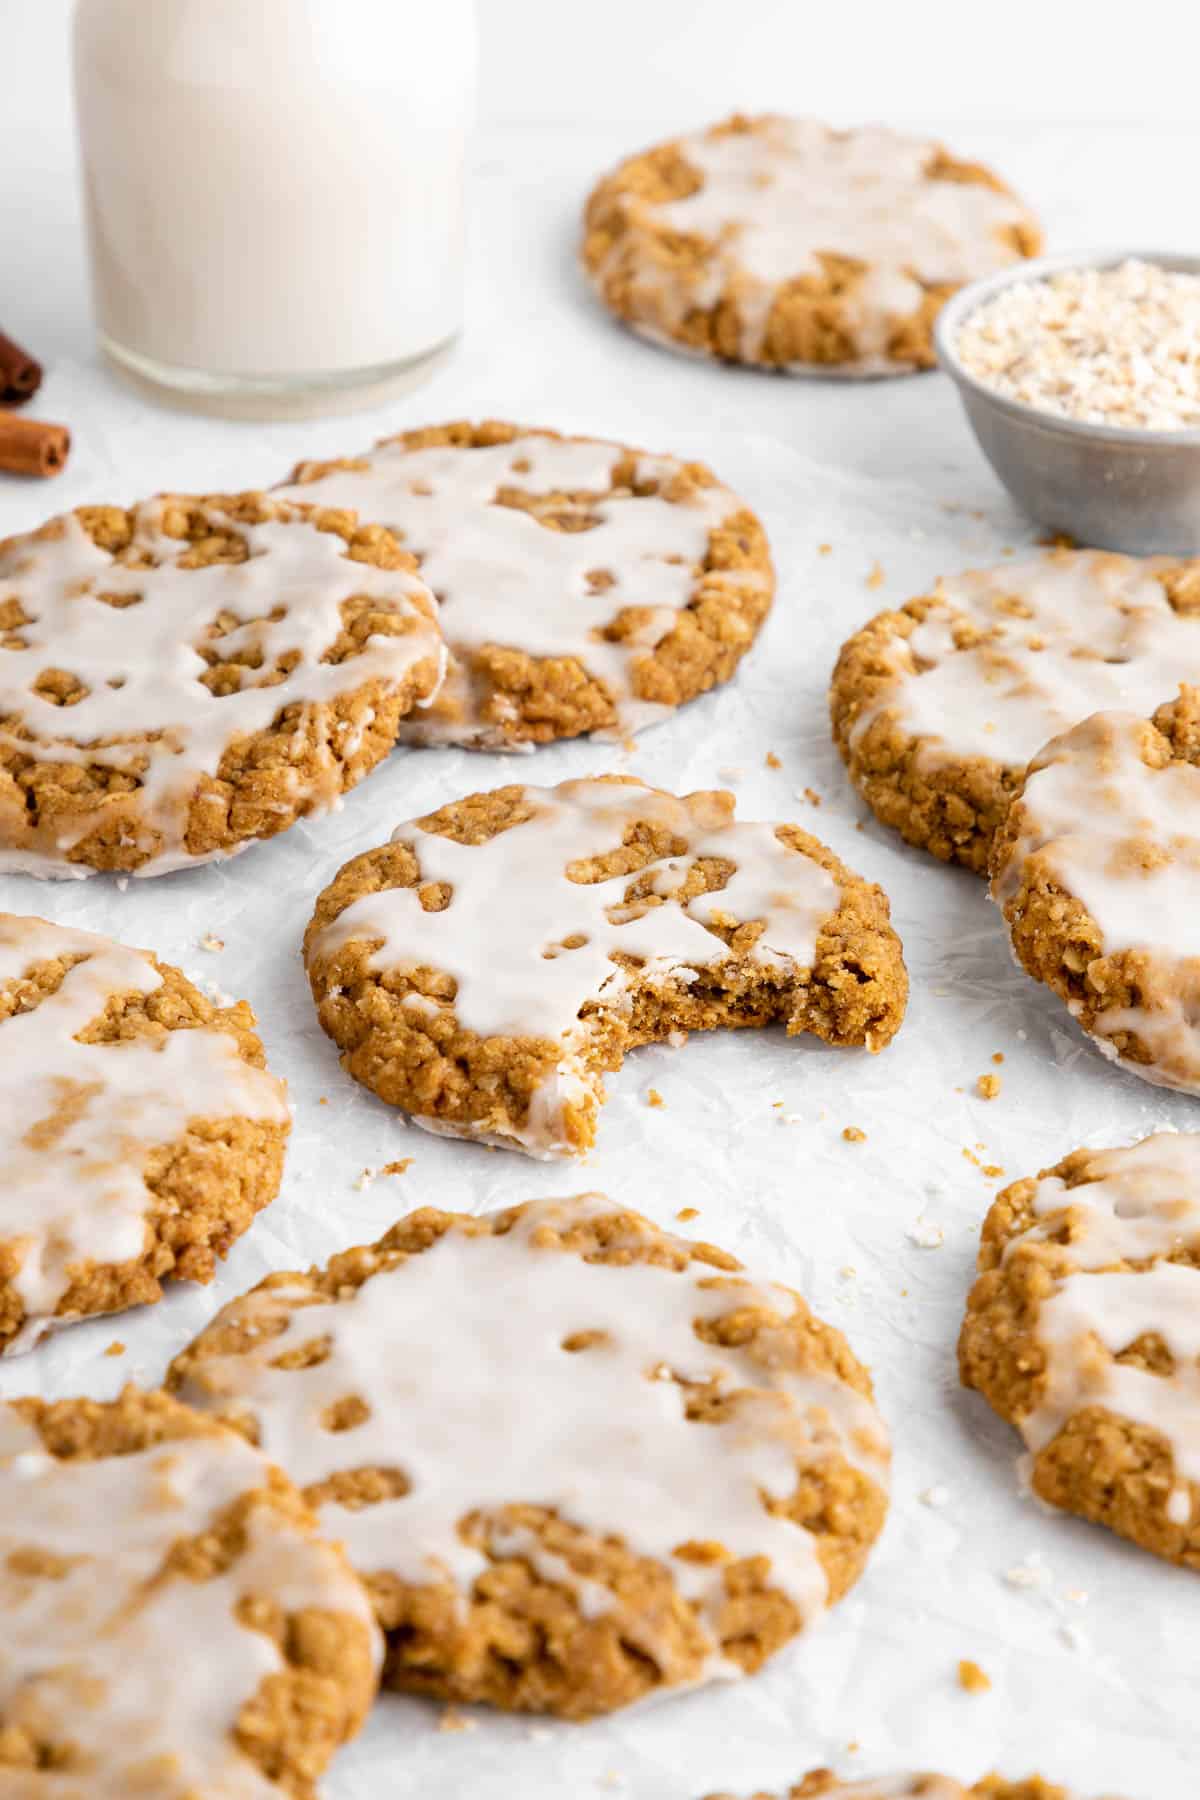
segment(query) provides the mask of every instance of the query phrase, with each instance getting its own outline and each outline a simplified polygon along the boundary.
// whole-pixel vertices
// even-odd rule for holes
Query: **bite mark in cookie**
[[[251,494],[201,497],[162,496],[133,508],[83,507],[0,544],[0,868],[62,877],[108,868],[149,875],[228,855],[332,804],[392,748],[401,716],[435,693],[445,656],[433,600],[409,556],[381,526],[359,524],[352,513],[308,508]]]
[[[0,1605],[4,1620],[4,1654],[0,1662],[0,1788],[14,1800],[216,1800],[315,1800],[317,1779],[341,1743],[358,1730],[376,1687],[379,1645],[366,1596],[338,1548],[319,1540],[312,1515],[290,1483],[247,1443],[166,1396],[129,1390],[116,1402],[21,1400],[0,1405]]]
[[[1050,739],[1097,711],[1116,706],[1148,715],[1187,679],[1200,680],[1200,559],[1136,558],[1089,550],[1053,549],[1015,562],[939,580],[932,592],[873,619],[844,644],[834,673],[830,699],[834,738],[854,784],[880,819],[918,847],[984,874],[995,837],[1029,762]]]
[[[592,731],[629,735],[732,675],[770,610],[775,583],[766,538],[755,515],[702,465],[599,441],[492,421],[425,428],[382,441],[365,457],[299,465],[285,494],[324,505],[349,508],[388,527],[419,560],[422,575],[436,594],[452,655],[446,682],[433,704],[411,713],[400,729],[400,742],[513,750]]]
[[[669,345],[728,360],[795,372],[885,374],[933,366],[932,325],[940,306],[959,286],[1040,250],[1040,231],[1027,209],[983,166],[955,160],[941,145],[876,127],[839,132],[815,121],[775,115],[735,117],[630,158],[600,182],[587,203],[582,255],[585,268],[606,305],[636,330]]]
[[[1102,1524],[1169,1561],[1200,1569],[1200,1137],[1193,1134],[1159,1134],[1125,1149],[1077,1151],[1034,1180],[1018,1181],[997,1197],[984,1224],[977,1280],[971,1293],[958,1349],[962,1379],[1018,1428],[1031,1454],[1031,1485],[1043,1500]]]
[[[31,1348],[53,1324],[157,1300],[167,1278],[209,1281],[217,1261],[278,1191],[290,1118],[283,1083],[269,1074],[248,1004],[215,1008],[177,970],[111,940],[37,919],[0,913],[0,1354]]]
[[[1178,699],[1160,708],[1153,722],[1123,713],[1099,713],[1050,743],[1033,762],[995,844],[991,894],[1004,913],[1016,956],[1028,973],[1051,988],[1103,1053],[1150,1083],[1200,1093],[1200,689],[1185,688]]]
[[[789,1033],[812,1032],[830,1043],[881,1049],[900,1027],[908,983],[885,897],[795,825],[736,821],[733,796],[719,791],[679,798],[631,779],[607,777],[567,782],[552,790],[513,786],[470,797],[398,829],[389,844],[352,860],[320,897],[305,939],[306,962],[322,1026],[341,1048],[347,1071],[428,1129],[548,1156],[577,1154],[593,1142],[603,1071],[619,1068],[627,1049],[690,1029],[784,1023]]]
[[[366,1579],[388,1639],[386,1681],[436,1697],[579,1717],[610,1711],[660,1689],[750,1673],[856,1581],[886,1513],[889,1446],[866,1373],[841,1338],[787,1288],[748,1276],[726,1252],[671,1235],[599,1195],[533,1203],[477,1218],[424,1209],[401,1221],[376,1245],[343,1253],[324,1270],[274,1275],[228,1307],[172,1366],[170,1383],[188,1399],[239,1428],[288,1469]]]

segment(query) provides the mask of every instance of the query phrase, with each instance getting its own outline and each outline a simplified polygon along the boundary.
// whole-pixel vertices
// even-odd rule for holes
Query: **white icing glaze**
[[[671,710],[634,695],[636,663],[668,636],[703,583],[701,568],[710,533],[743,506],[725,486],[702,487],[679,501],[609,489],[614,468],[630,453],[609,441],[559,439],[530,430],[509,443],[473,448],[446,446],[409,449],[396,440],[382,442],[353,469],[340,470],[279,490],[283,495],[323,505],[354,507],[362,517],[387,525],[420,560],[422,576],[436,594],[452,656],[448,677],[435,703],[403,724],[400,741],[412,744],[461,744],[471,748],[514,749],[501,720],[482,710],[491,693],[486,679],[473,672],[474,657],[487,646],[514,648],[536,658],[573,658],[606,687],[616,706],[615,731],[627,736]],[[495,496],[504,487],[534,494],[594,494],[585,509],[597,522],[583,532],[550,530],[523,510],[497,503]],[[625,608],[647,609],[648,616],[636,636],[616,643],[602,635]],[[668,483],[681,466],[669,458],[638,455],[637,480]],[[769,585],[769,577],[724,570],[721,583]],[[611,585],[596,588],[587,577],[597,570],[613,577]]]
[[[1058,1176],[1041,1179],[1032,1204],[1039,1222],[1006,1245],[1006,1258],[1023,1243],[1053,1238],[1065,1214],[1073,1226],[1067,1251],[1074,1268],[1039,1305],[1035,1332],[1046,1353],[1046,1387],[1036,1410],[1021,1422],[1022,1435],[1033,1452],[1046,1447],[1076,1412],[1093,1404],[1160,1433],[1168,1442],[1179,1482],[1200,1482],[1200,1269],[1165,1259],[1183,1250],[1200,1250],[1200,1135],[1163,1133],[1126,1148],[1097,1152],[1089,1160],[1089,1182],[1068,1188]],[[1163,1339],[1177,1366],[1169,1377],[1112,1360],[1138,1338],[1152,1332]],[[1169,1499],[1176,1524],[1191,1519],[1191,1499],[1186,1488],[1176,1488]]]
[[[652,224],[710,239],[715,246],[699,289],[680,286],[672,298],[669,279],[646,265],[639,280],[656,285],[678,324],[694,306],[711,307],[727,292],[737,296],[743,360],[761,358],[769,315],[781,284],[822,271],[821,255],[851,258],[869,265],[862,283],[843,300],[866,369],[880,371],[898,366],[887,350],[895,324],[919,310],[927,286],[964,283],[1017,260],[1001,232],[1030,218],[1020,202],[983,184],[928,179],[923,172],[940,147],[875,126],[839,133],[816,121],[771,115],[752,133],[700,133],[680,140],[680,153],[703,177],[703,185],[685,198],[657,204],[627,197],[626,207]]]
[[[538,1234],[619,1210],[601,1195],[530,1203],[505,1235],[470,1236],[453,1227],[429,1249],[370,1279],[348,1297],[309,1309],[299,1288],[253,1292],[231,1309],[265,1336],[244,1354],[204,1358],[181,1388],[182,1398],[225,1417],[256,1419],[263,1449],[305,1488],[343,1470],[398,1468],[411,1484],[408,1494],[354,1511],[330,1502],[320,1508],[322,1529],[342,1541],[362,1574],[391,1571],[415,1585],[451,1578],[465,1600],[489,1559],[458,1534],[465,1517],[523,1503],[553,1509],[567,1523],[604,1537],[617,1533],[630,1551],[668,1566],[679,1590],[709,1625],[723,1593],[722,1564],[695,1563],[675,1553],[688,1542],[715,1540],[733,1558],[769,1556],[772,1584],[789,1596],[807,1625],[826,1604],[826,1581],[809,1532],[764,1510],[762,1495],[784,1498],[795,1490],[797,1471],[840,1456],[887,1489],[887,1432],[872,1403],[835,1377],[760,1366],[741,1350],[702,1343],[693,1324],[751,1304],[790,1318],[796,1305],[785,1288],[697,1264],[681,1272],[648,1263],[604,1264],[549,1247]],[[600,1581],[586,1581],[500,1520],[502,1544],[578,1594],[587,1617],[608,1610],[614,1597]],[[721,1424],[688,1421],[685,1389],[666,1372],[731,1393],[751,1389]],[[366,1400],[371,1414],[352,1429],[331,1432],[319,1423],[328,1406],[351,1394]],[[324,1360],[301,1369],[279,1368],[280,1357],[318,1337],[330,1344]],[[571,1354],[563,1340],[582,1331],[602,1331],[604,1343]],[[666,1657],[648,1617],[642,1651]],[[709,1675],[733,1675],[713,1642]],[[267,1335],[270,1321],[291,1316],[281,1335]]]
[[[76,1035],[101,1016],[113,995],[147,995],[163,985],[148,955],[102,937],[30,918],[0,913],[0,990],[52,959],[79,957],[58,988],[34,1008],[0,1021],[0,1242],[20,1259],[13,1284],[28,1314],[23,1334],[10,1348],[32,1348],[70,1284],[73,1264],[118,1264],[144,1254],[148,1213],[155,1202],[141,1175],[151,1149],[180,1141],[192,1119],[249,1118],[286,1126],[290,1120],[282,1082],[241,1059],[234,1037],[213,1027],[195,1027],[110,1043],[81,1043]]]
[[[1156,971],[1155,1003],[1104,1010],[1095,1020],[1092,1035],[1105,1054],[1119,1055],[1113,1036],[1132,1031],[1151,1049],[1151,1064],[1123,1060],[1123,1066],[1150,1082],[1200,1093],[1200,773],[1200,769],[1176,760],[1159,769],[1147,767],[1139,751],[1157,736],[1145,719],[1116,712],[1096,714],[1048,745],[1031,768],[1019,807],[1020,830],[992,882],[992,898],[1003,906],[1017,894],[1027,860],[1035,854],[1060,886],[1082,903],[1101,933],[1101,956],[1129,950],[1146,954]]]
[[[230,1738],[239,1714],[264,1682],[287,1666],[271,1636],[239,1623],[234,1610],[244,1596],[272,1599],[288,1613],[311,1607],[345,1614],[370,1625],[366,1595],[333,1549],[261,1507],[251,1515],[245,1548],[227,1570],[203,1582],[160,1573],[173,1543],[203,1533],[223,1508],[264,1484],[267,1460],[234,1435],[181,1439],[129,1455],[62,1461],[45,1451],[37,1431],[8,1406],[0,1410],[0,1720],[58,1745],[69,1743],[91,1764],[75,1774],[48,1769],[16,1770],[0,1777],[0,1791],[16,1800],[131,1800],[267,1800],[281,1792]],[[34,1551],[68,1560],[58,1577],[21,1573],[18,1553]]]
[[[376,971],[429,967],[451,973],[458,986],[452,1008],[462,1026],[479,1035],[550,1039],[563,1047],[554,1077],[537,1093],[527,1126],[517,1133],[516,1146],[541,1157],[572,1153],[562,1119],[563,1102],[578,1098],[587,1085],[578,1055],[589,1036],[579,1011],[591,999],[618,1010],[630,1007],[631,977],[614,956],[639,958],[636,984],[663,987],[696,981],[697,972],[728,962],[730,952],[707,925],[724,918],[765,923],[748,956],[753,964],[798,975],[813,965],[820,927],[839,906],[839,887],[829,871],[779,842],[772,824],[734,820],[731,795],[698,795],[686,800],[641,785],[582,779],[550,789],[524,788],[533,816],[478,845],[464,845],[409,822],[392,835],[413,847],[425,882],[448,882],[454,894],[444,911],[425,912],[414,888],[390,888],[355,901],[314,940],[309,961],[331,954],[351,939],[379,940],[369,965]],[[629,873],[590,883],[569,880],[570,866],[620,847],[625,831],[638,819],[665,825],[685,846],[679,855],[660,858],[645,870],[662,904],[623,905]],[[670,901],[694,861],[710,856],[736,864],[725,887],[676,904]],[[418,993],[404,1002],[419,1012],[436,1004]],[[461,1129],[439,1122],[437,1130],[463,1136]]]
[[[213,510],[214,529],[231,525],[249,544],[248,560],[191,569],[177,565],[192,547],[162,532],[164,499],[138,505],[133,550],[160,559],[158,568],[133,567],[97,547],[74,514],[63,515],[59,537],[16,537],[0,548],[0,600],[18,600],[29,623],[15,628],[22,643],[0,654],[0,747],[30,749],[11,725],[23,721],[42,764],[92,764],[138,776],[140,821],[156,853],[135,872],[146,876],[196,862],[183,843],[188,811],[202,776],[215,776],[234,739],[264,731],[285,707],[325,705],[375,680],[399,686],[421,661],[444,656],[428,590],[415,575],[348,560],[344,539],[301,519],[242,525]],[[0,820],[0,868],[42,872],[41,863],[59,861],[93,828],[99,814],[30,840],[21,809]],[[356,595],[370,595],[411,623],[403,636],[372,636],[361,652],[338,664],[320,659],[342,630],[341,603]],[[289,653],[299,659],[284,679],[216,698],[199,679],[208,671],[198,647],[212,644],[224,655],[259,652],[264,673]],[[307,811],[329,808],[342,792],[341,764],[358,724],[346,723],[346,741],[327,741],[315,776],[294,771],[293,797]],[[77,703],[62,707],[32,690],[47,669],[66,670],[89,690]],[[242,622],[215,640],[210,630],[223,612]],[[120,607],[104,603],[97,595],[144,596]]]
[[[1147,715],[1177,691],[1180,680],[1200,680],[1200,612],[1175,612],[1158,575],[1178,566],[1171,558],[1138,559],[1105,552],[1055,549],[995,568],[940,579],[934,591],[939,603],[906,639],[894,638],[883,653],[895,676],[894,685],[856,719],[851,741],[857,742],[882,713],[921,743],[921,755],[929,762],[980,757],[1022,770],[1047,741],[1097,711],[1119,708]]]

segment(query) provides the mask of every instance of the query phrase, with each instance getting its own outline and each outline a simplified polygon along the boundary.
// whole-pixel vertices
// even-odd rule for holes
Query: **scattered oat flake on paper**
[[[945,1240],[943,1227],[927,1219],[922,1215],[908,1227],[907,1236],[917,1247],[924,1249],[934,1249],[942,1247]]]
[[[370,1187],[376,1177],[377,1171],[370,1168],[364,1168],[352,1184],[355,1191],[364,1191]]]
[[[406,1157],[389,1162],[381,1167],[377,1174],[384,1176],[399,1176],[404,1174],[413,1162],[413,1157]]]
[[[477,1729],[478,1720],[452,1706],[447,1706],[440,1714],[437,1730],[444,1733],[456,1733]]]
[[[957,1675],[959,1686],[968,1693],[980,1694],[990,1691],[992,1686],[991,1679],[974,1660],[964,1659],[958,1663]]]
[[[199,940],[199,948],[204,951],[213,953],[222,951],[225,947],[224,940],[215,934],[208,931]]]
[[[886,579],[885,573],[880,563],[876,560],[865,580],[865,584],[868,589],[877,589],[883,585]]]

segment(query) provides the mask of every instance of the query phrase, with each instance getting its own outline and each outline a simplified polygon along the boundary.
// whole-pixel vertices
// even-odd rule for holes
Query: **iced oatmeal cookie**
[[[217,1009],[176,969],[109,939],[34,918],[0,912],[0,1354],[31,1348],[53,1325],[158,1300],[166,1279],[211,1280],[216,1262],[278,1192],[290,1119],[283,1083],[269,1073],[247,1003]]]
[[[106,869],[148,875],[230,854],[331,805],[393,747],[400,719],[435,692],[446,657],[432,599],[411,558],[380,525],[360,525],[352,512],[314,509],[250,493],[206,498],[161,496],[133,508],[84,506],[0,544],[0,869],[61,876]]]
[[[1160,1134],[1123,1149],[1077,1151],[1037,1178],[1018,1181],[997,1197],[983,1226],[978,1279],[971,1292],[959,1345],[961,1378],[1019,1430],[1030,1453],[1032,1489],[1047,1502],[1101,1524],[1171,1562],[1200,1569],[1200,1382],[1197,1377],[1200,1307],[1200,1135]]]
[[[969,1787],[952,1778],[926,1772],[861,1779],[839,1780],[830,1770],[815,1770],[777,1797],[763,1791],[751,1796],[748,1800],[1077,1800],[1072,1791],[1036,1776],[1023,1780],[1009,1780],[997,1775],[988,1775]],[[722,1793],[708,1796],[708,1800],[736,1800],[735,1796]]]
[[[889,1444],[866,1374],[838,1332],[814,1317],[798,1293],[751,1275],[724,1251],[672,1235],[600,1195],[528,1203],[477,1218],[423,1208],[402,1220],[376,1245],[350,1250],[306,1274],[274,1274],[224,1310],[172,1366],[169,1383],[188,1400],[241,1430],[287,1469],[365,1579],[388,1643],[384,1682],[430,1696],[579,1718],[611,1711],[657,1690],[752,1673],[858,1579],[887,1511]]]
[[[593,1141],[604,1072],[618,1069],[628,1049],[700,1029],[785,1023],[788,1033],[812,1032],[831,1044],[882,1049],[902,1020],[908,983],[886,898],[796,825],[737,821],[732,794],[717,791],[679,798],[624,777],[569,781],[551,789],[512,786],[474,795],[398,828],[390,842],[349,862],[319,898],[305,940],[305,958],[323,1029],[341,1047],[346,1071],[428,1129],[549,1157],[582,1153]]]
[[[1031,214],[987,168],[955,159],[939,143],[906,137],[878,126],[839,132],[815,121],[775,115],[735,116],[705,131],[673,140],[630,158],[602,180],[587,202],[582,254],[585,269],[604,304],[641,334],[671,346],[716,358],[796,373],[886,374],[933,366],[932,325],[940,306],[963,284],[1040,251],[1041,234]]]
[[[703,466],[595,440],[490,421],[430,427],[385,440],[361,458],[299,465],[285,493],[325,505],[350,507],[388,527],[420,563],[421,574],[436,594],[451,656],[447,679],[434,705],[411,713],[400,729],[401,742],[515,750],[596,730],[626,736],[732,676],[769,612],[775,582],[766,537],[756,516]]]
[[[0,1605],[5,1627],[0,1669],[0,1792],[14,1800],[315,1800],[317,1779],[341,1744],[358,1730],[376,1689],[379,1646],[367,1598],[340,1549],[320,1540],[311,1511],[287,1479],[244,1440],[165,1395],[128,1389],[116,1402],[19,1400],[0,1404]]]
[[[1126,713],[1099,713],[1053,741],[1034,759],[995,842],[991,894],[1003,911],[1016,956],[1029,974],[1052,989],[1101,1051],[1132,1073],[1158,1085],[1200,1093],[1200,688],[1183,688],[1178,699],[1160,707],[1152,722]]]
[[[930,593],[875,618],[846,642],[837,662],[830,695],[834,737],[854,784],[882,822],[941,859],[986,872],[994,838],[1031,759],[1049,739],[1099,710],[1118,707],[1148,715],[1187,679],[1200,680],[1200,559],[1136,558],[1089,550],[1053,549],[1014,562],[939,580]]]

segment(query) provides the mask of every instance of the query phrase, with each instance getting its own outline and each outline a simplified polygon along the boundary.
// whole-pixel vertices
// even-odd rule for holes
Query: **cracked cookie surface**
[[[757,517],[703,465],[615,444],[495,421],[429,427],[384,440],[365,456],[299,465],[284,493],[324,505],[349,507],[387,527],[418,559],[422,575],[436,594],[451,658],[445,683],[433,704],[412,711],[399,729],[401,743],[517,750],[598,730],[625,737],[732,676],[770,611],[775,580],[766,538]]]
[[[113,869],[147,876],[229,855],[333,804],[392,748],[401,718],[437,690],[445,655],[433,600],[410,558],[380,526],[359,523],[351,512],[309,508],[247,492],[223,497],[160,496],[131,508],[84,506],[0,544],[0,869],[60,877]]]
[[[0,1403],[0,1603],[4,1619],[4,1653],[0,1663],[0,1787],[8,1800],[308,1800],[334,1752],[361,1724],[377,1685],[378,1641],[366,1595],[338,1548],[319,1539],[313,1515],[290,1482],[247,1442],[165,1395],[129,1389],[115,1402],[22,1400]]]
[[[961,1378],[1020,1431],[1032,1459],[1031,1485],[1042,1500],[1105,1526],[1169,1561],[1200,1570],[1200,1334],[1200,1136],[1163,1133],[1122,1149],[1077,1151],[1037,1177],[1016,1182],[996,1198],[984,1224],[975,1281],[958,1345]]]
[[[159,1300],[166,1280],[210,1281],[217,1261],[278,1192],[290,1119],[284,1084],[267,1071],[251,1008],[244,1001],[218,1009],[176,969],[109,939],[31,917],[0,913],[0,1324],[0,1354],[30,1348],[55,1324]]]
[[[696,354],[794,373],[888,374],[933,366],[932,326],[940,307],[958,287],[1040,250],[1041,234],[1031,214],[989,169],[954,158],[937,142],[907,137],[877,126],[843,132],[804,118],[735,115],[719,124],[630,157],[601,181],[587,202],[582,249],[583,266],[604,304],[643,336]]]
[[[1016,958],[1031,976],[1052,989],[1101,1052],[1144,1081],[1193,1093],[1200,1092],[1200,688],[1186,687],[1150,720],[1126,713],[1099,713],[1051,742],[1033,761],[993,846],[991,897],[1003,910]]]
[[[868,1376],[845,1342],[790,1289],[748,1274],[724,1251],[670,1234],[601,1195],[538,1201],[477,1217],[423,1209],[403,1219],[375,1245],[350,1250],[306,1274],[274,1274],[222,1312],[172,1366],[169,1382],[186,1399],[241,1430],[286,1468],[365,1578],[388,1641],[385,1682],[434,1697],[582,1719],[671,1687],[752,1673],[857,1580],[886,1515],[889,1449]]]
[[[834,738],[855,786],[882,822],[934,856],[986,873],[993,843],[1029,762],[1051,738],[1107,706],[1150,713],[1175,692],[1181,679],[1200,680],[1200,561],[1059,548],[937,581],[931,592],[874,618],[843,645],[833,677],[830,700]]]
[[[389,843],[351,860],[319,898],[305,938],[305,960],[323,1029],[340,1046],[346,1071],[427,1129],[549,1157],[582,1153],[593,1141],[604,1073],[619,1068],[627,1050],[698,1029],[783,1023],[790,1035],[809,1031],[833,1045],[882,1049],[900,1028],[908,982],[886,897],[796,825],[737,821],[732,795],[719,791],[680,798],[624,777],[569,781],[553,789],[512,786],[469,797],[397,829]]]

